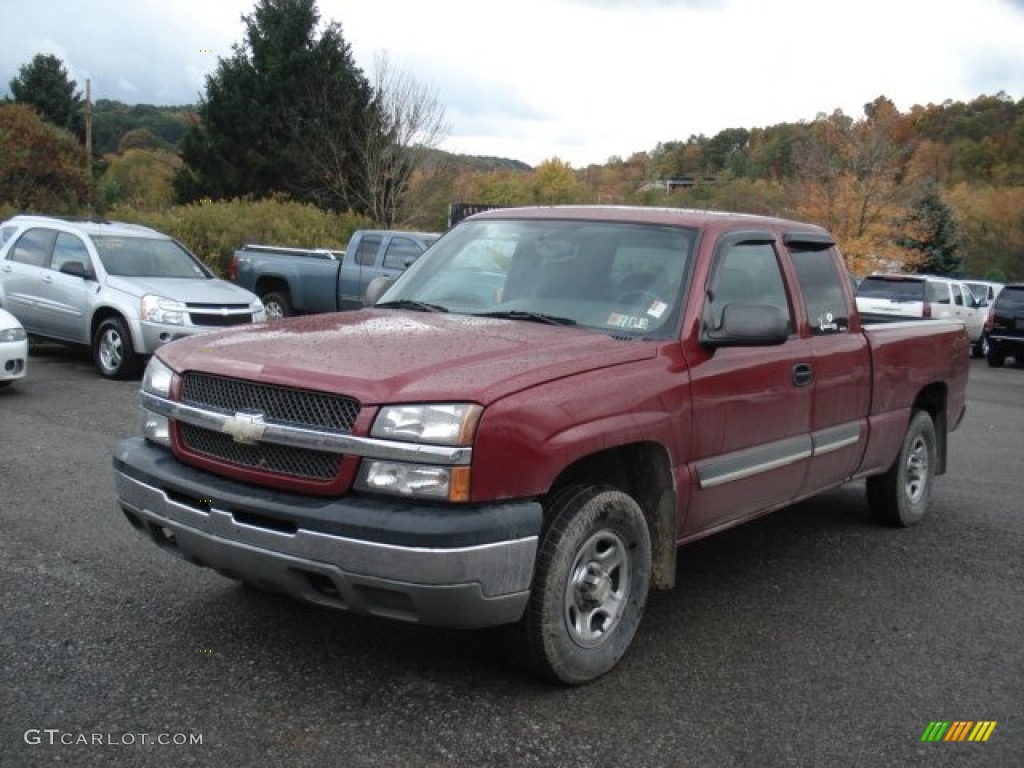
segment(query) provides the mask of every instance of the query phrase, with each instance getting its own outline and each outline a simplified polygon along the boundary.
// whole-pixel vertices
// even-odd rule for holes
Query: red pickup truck
[[[650,588],[673,587],[679,546],[855,479],[866,478],[868,508],[883,523],[910,527],[924,516],[936,475],[946,470],[948,434],[963,418],[969,354],[963,323],[942,320],[861,326],[844,263],[830,234],[814,225],[751,215],[624,207],[548,207],[493,210],[454,226],[370,308],[209,334],[163,346],[150,361],[142,383],[143,436],[119,442],[113,456],[117,500],[132,525],[166,550],[228,576],[331,608],[464,629],[504,624],[512,654],[545,677],[573,685],[594,679],[613,667],[631,644]]]

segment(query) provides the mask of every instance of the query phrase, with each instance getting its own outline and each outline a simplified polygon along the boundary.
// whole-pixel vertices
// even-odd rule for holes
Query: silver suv
[[[5,236],[0,251],[0,306],[16,316],[29,334],[91,346],[95,365],[106,378],[130,378],[139,372],[143,358],[165,343],[200,332],[266,320],[263,305],[253,293],[218,278],[179,242],[150,228],[118,222],[84,221],[35,216],[16,216],[0,224]]]

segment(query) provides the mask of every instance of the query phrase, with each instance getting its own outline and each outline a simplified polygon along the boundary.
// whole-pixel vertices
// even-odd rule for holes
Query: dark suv
[[[1024,367],[1024,283],[1006,285],[999,294],[991,308],[986,323],[986,328],[988,343],[987,359],[990,366],[997,367],[1002,366],[1006,357],[1013,356],[1018,367]]]

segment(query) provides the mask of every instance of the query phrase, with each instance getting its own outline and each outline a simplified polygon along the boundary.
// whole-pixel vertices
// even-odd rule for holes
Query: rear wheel
[[[999,351],[998,347],[990,342],[988,342],[987,360],[989,367],[1002,367],[1005,361],[1006,355]]]
[[[261,296],[268,320],[278,320],[291,316],[293,313],[288,293],[284,291],[270,291]]]
[[[612,669],[628,649],[641,618],[649,587],[651,566],[651,545],[647,525],[640,508],[631,497],[608,486],[573,486],[554,495],[546,511],[549,522],[539,550],[530,600],[522,621],[510,629],[510,653],[545,678],[568,684],[581,684],[595,679]]]
[[[134,350],[132,339],[125,323],[120,317],[110,317],[101,322],[94,336],[92,345],[94,364],[103,376],[110,379],[128,379],[138,374],[141,368],[142,358]]]
[[[886,473],[867,479],[867,493],[870,512],[878,522],[899,527],[909,527],[918,523],[925,514],[934,481],[936,464],[936,432],[931,416],[925,411],[918,410],[913,413],[897,459]]]

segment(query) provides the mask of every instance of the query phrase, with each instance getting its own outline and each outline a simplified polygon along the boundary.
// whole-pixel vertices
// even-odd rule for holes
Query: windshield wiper
[[[443,306],[409,299],[397,300],[379,303],[372,305],[373,308],[396,308],[409,309],[426,312],[449,312],[448,308]]]
[[[565,326],[576,325],[578,322],[570,318],[549,315],[536,312],[517,310],[509,310],[507,311],[499,311],[476,314],[474,316],[483,317],[521,320],[525,320],[547,324]]]

